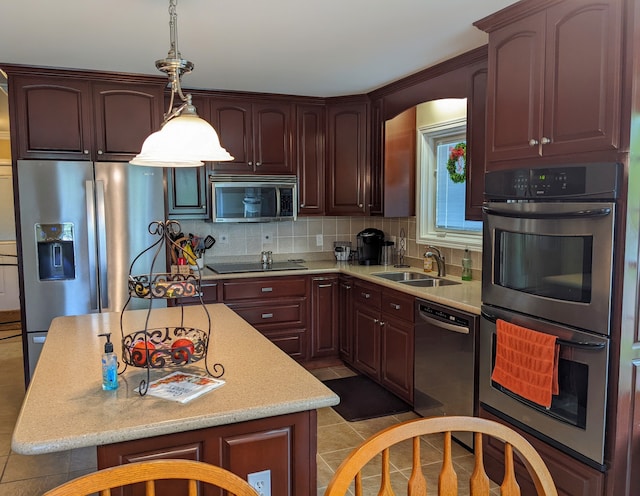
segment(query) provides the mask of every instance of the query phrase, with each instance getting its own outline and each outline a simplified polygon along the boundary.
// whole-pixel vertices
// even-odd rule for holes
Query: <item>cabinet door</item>
[[[318,276],[311,279],[311,333],[312,339],[311,358],[338,356],[339,352],[338,320],[339,316],[338,283],[338,276]]]
[[[325,113],[324,105],[297,105],[296,110],[296,147],[299,207],[299,215],[323,215],[325,211]]]
[[[415,188],[416,166],[416,107],[414,106],[385,122],[384,175],[384,202],[383,209],[385,217],[407,217],[415,215]]]
[[[487,112],[487,157],[489,161],[495,161],[519,158],[531,158],[539,156],[540,149],[537,144],[529,145],[530,140],[539,140],[542,129],[542,109],[543,95],[545,12],[540,12],[491,33],[489,37]]]
[[[377,380],[379,380],[380,364],[380,317],[378,311],[373,311],[366,307],[360,305],[356,305],[354,311],[354,367]]]
[[[382,352],[380,376],[382,384],[391,391],[410,403],[413,403],[413,382],[414,342],[414,325],[383,313],[381,330]]]
[[[469,82],[470,86],[467,108],[467,167],[466,196],[465,219],[481,221],[484,196],[484,183],[486,152],[486,102],[487,80],[487,69],[485,65],[472,72]]]
[[[167,188],[168,214],[170,219],[207,219],[209,216],[209,208],[207,198],[208,181],[206,167],[202,166],[199,167],[187,167],[167,168]]]
[[[368,181],[368,135],[369,131],[368,120],[368,103],[332,104],[328,107],[327,205],[327,215],[363,215],[367,212],[366,203],[366,188]]]
[[[276,102],[253,103],[253,116],[254,172],[261,174],[294,174],[292,155],[292,104]]]
[[[338,319],[339,339],[339,350],[340,358],[349,364],[353,364],[353,300],[352,296],[353,292],[353,280],[349,277],[340,277],[339,284],[339,315]]]
[[[140,152],[144,140],[152,133],[159,130],[162,121],[163,111],[163,86],[96,83],[93,87],[93,99],[95,118],[95,142],[94,159],[99,160],[105,160],[128,161]]]
[[[371,103],[371,114],[370,123],[371,127],[370,136],[371,141],[370,150],[371,155],[369,161],[370,165],[369,178],[370,176],[368,194],[369,194],[368,203],[369,215],[385,215],[384,208],[384,187],[385,135],[385,123],[383,119],[384,103],[384,98],[379,98]]]
[[[214,171],[234,173],[253,173],[253,152],[251,102],[229,99],[211,99],[209,103],[209,114],[210,122],[217,132],[222,146],[235,158],[231,161],[214,163],[213,167]]]
[[[90,151],[93,145],[92,141],[91,124],[93,119],[90,83],[66,78],[26,77],[17,76],[9,80],[15,109],[15,119],[18,147],[16,159],[58,159],[91,160]]]
[[[621,2],[617,0],[606,2],[586,2],[582,0],[572,0],[557,4],[547,10],[546,45],[546,61],[543,138],[550,140],[549,144],[541,144],[543,155],[554,155],[601,150],[609,150],[617,148],[619,137],[621,77],[621,47],[620,34],[623,30]]]

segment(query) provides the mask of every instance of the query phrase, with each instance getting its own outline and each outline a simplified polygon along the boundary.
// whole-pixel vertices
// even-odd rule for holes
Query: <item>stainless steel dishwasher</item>
[[[453,415],[473,416],[477,414],[476,408],[477,386],[477,369],[476,360],[478,317],[479,316],[416,298],[415,310],[416,314],[415,342],[414,391],[414,410],[423,417]],[[453,437],[468,447],[473,448],[472,433],[452,433]]]

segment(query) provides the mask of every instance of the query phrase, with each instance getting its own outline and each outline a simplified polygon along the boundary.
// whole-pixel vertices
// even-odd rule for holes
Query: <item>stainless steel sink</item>
[[[410,280],[398,281],[402,284],[413,286],[422,287],[435,287],[453,285],[458,285],[462,283],[446,279],[434,278],[430,278],[428,279],[424,279]]]
[[[435,278],[422,273],[405,271],[399,272],[392,272],[372,273],[371,275],[393,281],[400,282],[412,281],[421,280],[436,280]]]

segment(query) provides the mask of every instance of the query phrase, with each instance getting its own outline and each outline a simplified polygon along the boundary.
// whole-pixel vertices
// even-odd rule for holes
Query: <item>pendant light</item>
[[[192,62],[181,58],[177,42],[177,17],[176,8],[177,0],[169,0],[170,26],[170,47],[167,58],[155,61],[157,69],[168,75],[171,94],[168,110],[160,130],[151,134],[143,143],[141,152],[129,162],[135,165],[165,167],[190,167],[203,165],[203,161],[228,161],[234,159],[221,145],[215,129],[207,122],[198,116],[190,94],[184,94],[181,87],[181,76],[192,71],[194,66]],[[177,94],[179,101],[174,109]]]

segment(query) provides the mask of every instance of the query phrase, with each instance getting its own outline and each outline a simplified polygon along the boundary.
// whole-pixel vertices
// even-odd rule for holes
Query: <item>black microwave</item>
[[[223,175],[210,175],[212,210],[212,221],[233,223],[248,222],[266,222],[284,220],[297,220],[297,176]]]

